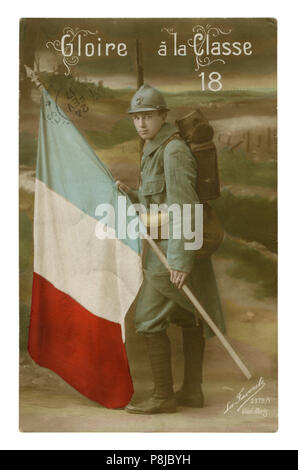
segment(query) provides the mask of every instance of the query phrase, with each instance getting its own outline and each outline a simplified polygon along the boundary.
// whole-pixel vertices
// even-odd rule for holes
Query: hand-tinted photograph
[[[19,66],[19,341],[19,429],[23,432],[182,432],[255,433],[278,431],[277,306],[277,20],[272,18],[21,18],[20,23]]]

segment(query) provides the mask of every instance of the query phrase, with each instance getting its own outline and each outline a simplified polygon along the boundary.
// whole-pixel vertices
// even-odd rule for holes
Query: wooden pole
[[[267,150],[269,154],[271,150],[271,130],[269,126],[267,129]]]
[[[142,45],[139,39],[136,39],[136,51],[137,71],[137,89],[139,89],[144,83],[144,75],[143,62],[142,49]],[[144,141],[140,136],[139,141],[139,145],[140,161],[142,156],[144,144]],[[140,179],[140,175],[139,177],[139,186],[141,182]]]
[[[186,285],[181,288],[185,294],[198,311],[202,317],[213,331],[240,369],[245,376],[248,380],[252,378],[252,375],[248,369],[239,357],[235,351],[215,324],[208,314],[201,305],[197,299]],[[149,244],[160,260],[170,272],[170,269],[166,257],[154,241],[146,232],[140,234]]]
[[[137,38],[136,43],[136,47],[137,67],[137,89],[139,89],[144,83],[144,75],[143,64],[142,49],[142,45],[141,43]]]
[[[249,152],[250,150],[250,134],[248,130],[246,140],[246,151]]]

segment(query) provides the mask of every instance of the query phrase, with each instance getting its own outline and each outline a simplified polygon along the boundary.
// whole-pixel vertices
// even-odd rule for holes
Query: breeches
[[[192,327],[196,325],[194,309],[186,297],[172,284],[168,273],[160,273],[160,278],[155,273],[154,278],[147,272],[138,296],[136,307],[135,317],[136,329],[137,333],[146,335],[159,333],[167,329],[170,323],[174,323],[182,327]]]

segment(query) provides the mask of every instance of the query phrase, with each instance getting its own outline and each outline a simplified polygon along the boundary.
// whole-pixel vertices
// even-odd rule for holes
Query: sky
[[[75,66],[70,67],[71,71],[82,80],[103,81],[105,85],[114,88],[136,87],[136,38],[142,43],[144,78],[153,85],[169,91],[176,89],[197,89],[203,86],[201,82],[204,78],[204,87],[208,86],[209,74],[213,72],[220,74],[225,89],[259,88],[276,88],[276,42],[277,24],[273,18],[179,18],[77,19],[58,18],[48,19],[35,19],[23,20],[21,27],[31,24],[35,30],[35,54],[39,61],[41,70],[51,71],[63,62],[61,52],[55,50],[54,41],[60,40],[67,26],[72,37],[79,30],[89,31],[85,38],[81,33],[81,53]],[[197,71],[196,52],[190,45],[197,33],[196,51],[201,53],[199,32],[208,33],[209,55],[206,54],[207,36],[202,46],[204,50],[200,58],[202,63]],[[117,55],[118,43],[125,43],[126,55]],[[88,48],[94,47],[94,55],[86,57],[86,42],[94,44]],[[114,43],[116,48],[106,55],[105,50],[106,43]],[[73,41],[73,57],[77,54],[78,34]],[[220,49],[212,49],[217,55],[210,53],[213,42],[220,43]],[[161,44],[166,45],[166,55],[158,55]],[[229,49],[223,49],[222,43],[227,43],[232,53],[225,56]],[[250,44],[245,55],[244,51],[244,43]],[[214,61],[210,65],[206,65],[207,60]],[[235,41],[238,45],[237,49],[232,46]],[[98,55],[98,44],[102,46]],[[24,37],[26,43],[26,33]]]

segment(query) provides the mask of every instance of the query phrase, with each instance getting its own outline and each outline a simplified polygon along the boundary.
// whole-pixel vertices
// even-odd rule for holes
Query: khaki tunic
[[[141,176],[139,190],[131,190],[128,194],[132,201],[141,203],[149,209],[150,204],[179,204],[182,210],[182,204],[191,204],[192,223],[194,220],[194,205],[199,203],[198,195],[196,191],[197,177],[197,162],[186,143],[179,139],[174,139],[167,143],[167,141],[177,130],[171,123],[164,123],[156,137],[145,144],[141,162]],[[187,327],[195,324],[195,309],[182,292],[171,283],[169,273],[151,248],[148,247],[144,261],[144,281],[137,299],[135,318],[137,332],[141,334],[154,334],[165,330],[171,322]],[[158,245],[166,255],[170,268],[189,273],[186,283],[220,329],[224,332],[225,328],[224,319],[211,260],[210,258],[198,259],[194,250],[184,250],[184,243],[192,240],[172,238],[170,230],[169,240],[157,241]],[[205,337],[214,335],[206,323],[204,327]],[[170,213],[170,228],[172,220]]]

